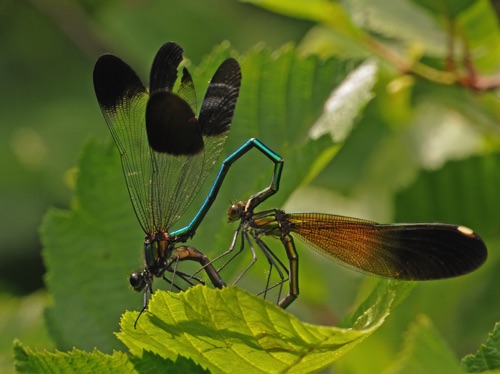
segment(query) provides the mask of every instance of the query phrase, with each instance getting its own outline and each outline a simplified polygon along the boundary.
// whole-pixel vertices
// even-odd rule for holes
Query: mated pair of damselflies
[[[256,261],[256,247],[261,250],[270,266],[265,289],[261,293],[265,296],[272,288],[279,288],[277,305],[286,309],[299,295],[299,258],[293,238],[295,236],[321,254],[335,262],[357,271],[382,277],[408,281],[434,280],[455,277],[474,271],[486,261],[487,249],[479,235],[466,226],[440,223],[424,223],[380,224],[366,220],[322,213],[287,213],[279,208],[256,212],[256,207],[278,191],[284,162],[276,154],[274,174],[270,186],[264,190],[250,197],[248,201],[241,201],[231,205],[227,213],[229,222],[239,222],[229,249],[213,261],[230,256],[217,272],[219,272],[248,246],[253,254],[253,260],[236,279],[235,284]],[[263,239],[269,237],[281,241],[289,264],[285,265]],[[271,273],[274,268],[281,280],[275,284],[270,283]],[[282,285],[288,281],[289,285],[288,293],[281,299]]]
[[[222,288],[225,283],[209,259],[201,252],[190,246],[176,246],[192,237],[213,203],[231,164],[254,147],[276,164],[270,186],[247,201],[233,204],[228,213],[230,221],[240,221],[230,246],[219,258],[232,253],[227,263],[243,250],[246,244],[255,253],[254,243],[262,250],[271,267],[277,270],[283,283],[289,280],[289,290],[286,296],[278,301],[278,305],[285,308],[293,302],[299,293],[298,280],[298,256],[292,235],[296,236],[327,257],[355,270],[384,277],[406,280],[438,279],[463,275],[479,267],[487,257],[486,247],[477,234],[463,226],[444,224],[402,224],[382,225],[370,221],[319,213],[287,213],[278,209],[255,212],[255,208],[279,189],[283,160],[258,140],[251,139],[224,161],[206,200],[190,223],[182,229],[170,233],[170,229],[185,211],[201,187],[221,152],[229,131],[241,83],[240,67],[236,60],[228,59],[221,64],[210,82],[197,119],[194,84],[188,70],[184,68],[179,90],[173,93],[178,67],[182,59],[182,50],[176,43],[167,43],[159,51],[154,60],[150,76],[150,88],[148,92],[134,71],[123,61],[113,55],[104,55],[97,61],[94,71],[94,84],[97,97],[106,121],[121,155],[123,169],[134,211],[146,236],[144,243],[144,270],[131,274],[130,283],[134,289],[143,292],[144,298],[142,313],[147,307],[154,277],[162,277],[176,289],[175,275],[191,285],[193,280],[202,283],[202,280],[176,270],[179,262],[188,260],[200,263],[215,287]],[[264,242],[263,237],[273,237],[281,240],[288,259],[287,268]],[[239,237],[241,247],[234,251]],[[165,277],[166,272],[172,273],[172,278]]]
[[[272,159],[274,153],[257,140],[251,139],[225,160],[206,199],[192,221],[185,227],[174,232],[169,231],[186,210],[199,191],[204,181],[212,169],[222,150],[229,132],[241,83],[241,73],[239,63],[233,58],[226,59],[219,67],[210,81],[198,116],[195,115],[197,103],[193,80],[187,69],[183,68],[181,81],[177,91],[173,92],[183,54],[182,47],[170,42],[161,47],[153,61],[148,91],[132,68],[119,58],[109,54],[101,56],[96,62],[93,75],[95,92],[104,117],[121,156],[122,167],[134,211],[141,227],[146,235],[144,242],[144,267],[142,271],[131,273],[130,283],[136,291],[142,291],[144,299],[141,314],[146,310],[149,298],[153,291],[153,279],[158,276],[169,282],[172,288],[181,289],[175,282],[176,276],[192,286],[194,282],[205,283],[200,279],[177,270],[180,261],[194,261],[200,263],[215,287],[222,288],[225,284],[205,254],[190,246],[180,245],[192,237],[213,203],[231,164],[254,147]],[[167,278],[166,273],[171,273],[171,277]]]

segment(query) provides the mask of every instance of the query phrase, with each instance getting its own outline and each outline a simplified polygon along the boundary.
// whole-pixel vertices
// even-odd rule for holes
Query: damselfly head
[[[152,278],[148,270],[146,269],[142,270],[144,271],[139,272],[135,272],[130,275],[129,280],[130,284],[134,289],[136,291],[140,292],[152,282]]]
[[[228,220],[230,223],[234,222],[238,220],[242,217],[243,211],[244,213],[246,203],[241,201],[231,205],[228,210],[227,214],[228,218]]]

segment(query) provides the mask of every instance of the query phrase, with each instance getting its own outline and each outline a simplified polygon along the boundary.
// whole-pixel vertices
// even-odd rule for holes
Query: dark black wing
[[[203,151],[203,143],[201,130],[195,115],[196,107],[196,97],[194,93],[194,85],[188,71],[184,69],[180,92],[182,96],[172,92],[178,73],[177,69],[182,59],[182,49],[177,44],[170,42],[162,46],[158,52],[153,62],[150,74],[150,97],[146,110],[146,124],[149,144],[156,152],[177,156],[191,156]]]
[[[239,64],[235,59],[229,58],[222,63],[214,75],[207,89],[201,108],[199,118],[199,122],[203,136],[205,151],[205,156],[201,178],[202,183],[210,173],[221,153],[229,133],[241,84],[241,69]]]

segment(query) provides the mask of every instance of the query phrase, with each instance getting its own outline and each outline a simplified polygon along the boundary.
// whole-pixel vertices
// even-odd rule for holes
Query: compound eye
[[[229,209],[227,214],[230,222],[233,222],[239,219],[240,217],[241,209],[241,205],[239,204],[233,204]]]
[[[144,278],[140,273],[132,273],[129,279],[130,284],[136,291],[140,291],[145,287],[145,283]]]

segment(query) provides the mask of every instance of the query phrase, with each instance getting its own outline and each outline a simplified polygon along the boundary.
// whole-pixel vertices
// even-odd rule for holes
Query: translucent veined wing
[[[189,205],[201,186],[197,186],[202,168],[204,156],[203,141],[200,127],[195,116],[196,106],[194,87],[191,77],[185,68],[181,84],[182,95],[172,92],[177,76],[177,69],[182,59],[182,50],[174,43],[166,43],[160,49],[155,57],[150,74],[150,85],[152,93],[146,108],[146,128],[148,140],[152,150],[152,163],[153,167],[152,184],[153,213],[155,230],[167,231],[179,218]]]
[[[137,217],[146,234],[153,228],[151,184],[152,166],[150,148],[146,139],[145,120],[146,107],[149,96],[146,89],[135,72],[123,61],[115,56],[107,54],[100,57],[94,66],[93,78],[95,93],[106,122],[118,149],[121,157],[122,166],[130,197]]]
[[[153,96],[148,104],[148,113],[155,113],[146,118],[148,137],[151,147],[154,161],[153,186],[153,198],[157,202],[154,214],[156,222],[160,222],[160,228],[164,230],[170,228],[184,212],[198,192],[214,165],[223,148],[228,135],[241,82],[241,75],[239,64],[233,59],[228,59],[222,63],[209,84],[202,106],[199,120],[194,116],[196,101],[193,83],[188,71],[184,69],[181,83],[178,93],[156,91],[155,96],[162,95],[158,102],[152,103]],[[155,60],[154,66],[161,68],[162,64]],[[152,72],[151,76],[163,76]],[[168,175],[168,179],[162,178],[162,175]],[[159,86],[152,82],[150,86]]]
[[[487,251],[484,243],[478,235],[468,228],[457,225],[434,223],[398,224],[382,224],[353,218],[317,213],[285,213],[285,220],[290,223],[291,233],[325,256],[352,269],[384,277],[406,280],[425,280],[447,278],[465,274],[474,270],[484,263],[487,257]]]
[[[186,208],[190,201],[179,194],[179,185],[192,174],[198,177],[202,169],[203,161],[203,149],[199,145],[197,153],[183,152],[190,156],[153,152],[148,143],[146,127],[148,113],[161,116],[163,112],[172,113],[174,123],[185,123],[184,117],[192,119],[196,108],[192,108],[182,99],[171,92],[177,78],[177,70],[182,58],[182,50],[176,43],[166,43],[158,52],[153,63],[150,86],[153,94],[149,94],[137,75],[124,61],[112,55],[101,56],[96,63],[94,70],[94,87],[98,101],[108,126],[120,153],[125,178],[134,210],[141,226],[146,234],[168,228],[167,224],[178,219],[170,213]],[[195,123],[193,136],[189,134],[190,128],[183,126],[174,129],[175,136],[202,144],[202,137],[199,125]],[[188,73],[183,79],[184,96],[196,105],[192,81]]]

